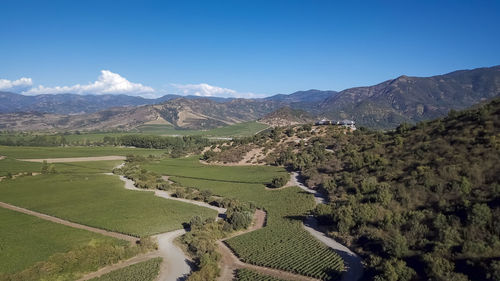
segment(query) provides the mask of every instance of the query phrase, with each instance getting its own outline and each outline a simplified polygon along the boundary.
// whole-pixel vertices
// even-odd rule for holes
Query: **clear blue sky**
[[[404,74],[414,76],[429,76],[461,69],[500,65],[500,1],[305,1],[167,1],[46,1],[0,0],[0,79],[14,80],[24,77],[32,78],[33,86],[43,85],[49,87],[94,83],[103,70],[108,70],[129,80],[155,89],[155,93],[172,93],[184,89],[187,94],[191,88],[182,85],[202,83],[235,90],[239,93],[274,94],[310,89],[339,90],[355,86],[371,85]]]

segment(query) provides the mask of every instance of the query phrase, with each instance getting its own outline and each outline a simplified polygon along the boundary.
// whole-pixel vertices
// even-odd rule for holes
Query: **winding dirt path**
[[[20,207],[9,204],[8,203],[0,202],[0,207],[1,207],[26,214],[34,216],[45,220],[57,223],[71,227],[85,230],[96,233],[115,238],[128,241],[134,244],[139,240],[138,238],[120,233],[105,230],[76,223],[65,220],[52,216],[30,210]]]
[[[152,236],[158,243],[158,256],[164,258],[160,266],[160,271],[156,281],[174,281],[185,280],[192,270],[191,266],[191,262],[189,258],[174,242],[176,238],[187,232],[183,229],[180,229]],[[197,201],[180,198],[172,197],[168,192],[159,190],[146,190],[137,188],[132,180],[128,179],[123,176],[119,176],[120,180],[123,180],[125,189],[147,192],[154,192],[155,196],[156,196],[170,200],[174,200],[209,208],[216,210],[218,213],[218,218],[227,212],[225,208],[219,208],[206,203]],[[105,173],[108,175],[115,175],[111,173]]]
[[[16,160],[31,162],[40,162],[47,161],[47,163],[59,163],[76,162],[80,162],[101,161],[121,160],[125,160],[127,158],[124,156],[98,156],[96,157],[84,157],[62,158],[56,158],[34,159],[18,159]]]
[[[363,275],[364,268],[362,264],[362,259],[349,249],[332,238],[328,237],[319,227],[317,219],[312,216],[309,216],[304,220],[303,225],[304,229],[317,239],[329,247],[336,251],[336,253],[340,255],[344,262],[346,271],[342,275],[341,281],[359,281]],[[300,180],[300,176],[297,172],[293,172],[293,177],[295,178],[296,186],[300,187],[301,189],[314,195],[316,204],[325,204],[329,201],[327,197],[319,192],[306,187]]]

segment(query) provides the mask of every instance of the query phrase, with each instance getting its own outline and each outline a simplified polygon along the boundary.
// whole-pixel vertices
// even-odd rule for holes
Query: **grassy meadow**
[[[201,190],[209,190],[217,195],[230,198],[236,198],[243,201],[251,202],[268,212],[267,225],[262,229],[229,239],[227,243],[244,262],[281,269],[325,280],[332,280],[338,277],[336,273],[343,270],[343,263],[341,258],[333,251],[314,238],[302,228],[302,217],[315,207],[313,196],[297,187],[291,187],[279,190],[267,190],[266,185],[276,176],[287,172],[283,168],[264,166],[226,166],[204,165],[199,162],[196,157],[176,159],[166,159],[146,165],[143,167],[161,174],[169,175],[171,180],[175,181],[184,186],[197,188]]]
[[[45,260],[52,255],[56,253],[65,252],[76,247],[88,244],[92,239],[108,240],[118,244],[126,242],[111,238],[98,234],[74,228],[51,222],[35,217],[6,209],[0,207],[0,273],[13,273],[24,269],[32,265],[37,262]]]

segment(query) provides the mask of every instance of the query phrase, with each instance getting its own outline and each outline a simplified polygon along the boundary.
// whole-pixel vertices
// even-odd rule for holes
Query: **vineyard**
[[[238,269],[236,273],[236,279],[234,280],[241,281],[284,281],[286,280],[276,278],[269,276],[263,275],[247,269]]]
[[[260,230],[256,231],[227,240],[227,244],[238,256],[242,261],[261,266],[266,266],[324,280],[334,280],[338,277],[338,273],[344,269],[343,261],[334,251],[312,237],[302,228],[301,215],[311,207],[308,200],[302,200],[305,194],[298,192],[294,187],[281,191],[282,199],[267,207],[268,213],[267,226]]]
[[[181,159],[167,159],[155,164],[150,164],[145,167],[158,173],[170,175],[170,178],[184,186],[193,187],[203,190],[209,190],[215,194],[248,202],[252,202],[257,206],[265,209],[268,215],[266,226],[259,230],[235,237],[226,241],[228,245],[242,261],[262,266],[270,267],[324,280],[337,280],[339,274],[344,268],[342,259],[332,250],[317,240],[302,228],[302,217],[315,207],[312,195],[302,191],[297,187],[291,187],[279,190],[265,190],[265,182],[269,183],[274,177],[284,172],[283,168],[260,166],[249,166],[234,167],[201,165],[195,158],[185,158]]]
[[[162,260],[161,258],[154,258],[147,261],[139,263],[120,269],[113,271],[102,276],[97,278],[92,279],[89,281],[125,281],[123,280],[132,281],[151,281],[155,280],[156,276],[158,275],[160,264]]]

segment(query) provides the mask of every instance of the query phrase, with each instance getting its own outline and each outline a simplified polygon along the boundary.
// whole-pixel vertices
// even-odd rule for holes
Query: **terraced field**
[[[325,280],[333,280],[338,278],[338,273],[343,270],[343,261],[335,252],[314,238],[302,228],[302,217],[315,206],[313,196],[297,187],[292,187],[279,190],[265,190],[265,184],[270,182],[275,175],[286,172],[281,168],[260,166],[245,167],[209,166],[200,164],[196,158],[186,158],[182,159],[166,159],[154,164],[148,164],[144,167],[170,176],[170,179],[183,185],[211,191],[215,194],[226,197],[231,197],[254,203],[267,211],[268,215],[266,227],[256,231],[227,240],[227,243],[243,261],[250,263],[289,271]]]

